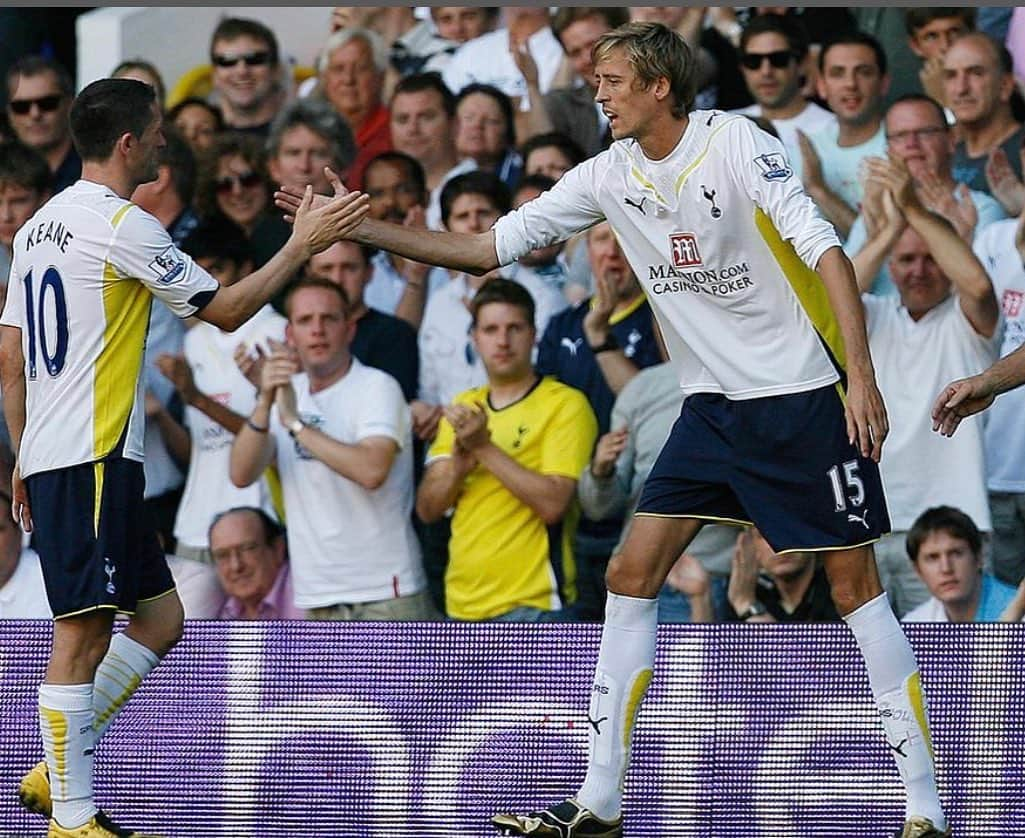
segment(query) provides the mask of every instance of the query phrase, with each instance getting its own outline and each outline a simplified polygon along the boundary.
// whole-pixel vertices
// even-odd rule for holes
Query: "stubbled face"
[[[860,44],[839,44],[828,49],[818,83],[819,93],[827,102],[839,121],[853,125],[862,125],[876,118],[880,110],[882,98],[888,86],[888,79],[880,73],[874,52],[870,47]]]
[[[364,257],[361,247],[354,242],[342,241],[334,244],[325,250],[311,257],[308,267],[308,274],[312,277],[324,279],[341,287],[350,301],[355,304],[363,299],[363,294],[373,275],[373,268]]]
[[[364,172],[364,191],[370,199],[369,214],[371,218],[401,224],[405,221],[409,211],[416,206],[426,207],[427,196],[410,175],[407,167],[396,161],[383,160],[371,163]]]
[[[787,106],[800,96],[801,78],[801,67],[792,54],[783,68],[774,67],[768,59],[763,57],[757,69],[749,69],[742,64],[741,67],[745,82],[752,96],[764,108],[778,108]],[[746,55],[767,56],[771,54],[789,51],[790,47],[786,37],[776,32],[766,32],[752,36],[745,46]]]
[[[70,136],[69,117],[72,100],[61,92],[57,77],[53,72],[45,71],[31,76],[18,76],[13,87],[9,92],[8,119],[15,134],[22,143],[44,154],[62,144]],[[13,107],[24,107],[17,103],[26,103],[29,108],[28,113],[20,114]]]
[[[225,515],[213,528],[210,535],[210,549],[221,585],[226,594],[249,604],[257,604],[271,591],[283,562],[283,547],[278,543],[267,545],[262,524],[254,513],[239,512]]]
[[[479,7],[432,7],[431,14],[439,35],[443,38],[460,43],[478,37],[488,31],[489,19],[483,8]]]
[[[885,128],[889,153],[894,157],[904,161],[912,178],[917,181],[929,173],[938,174],[942,177],[949,177],[953,146],[952,137],[939,111],[927,103],[911,101],[893,105],[885,117]]]
[[[241,155],[230,155],[221,158],[217,165],[217,182],[216,199],[218,207],[227,217],[248,232],[269,204],[268,190],[263,180],[252,166]]]
[[[480,162],[490,163],[501,159],[506,149],[507,126],[505,117],[498,103],[489,95],[482,93],[473,93],[463,99],[457,106],[455,143],[457,154],[461,157],[469,157]]]
[[[333,51],[323,71],[323,81],[326,98],[337,111],[348,120],[354,132],[358,130],[364,119],[380,105],[384,76],[375,66],[371,47],[362,37],[355,37]]]
[[[912,318],[917,320],[945,300],[950,293],[951,285],[950,281],[935,262],[926,243],[917,232],[908,227],[894,245],[889,261],[891,275],[900,295],[902,303]]]
[[[137,137],[127,161],[135,184],[149,183],[157,179],[159,172],[159,153],[167,144],[162,130],[163,120],[162,111],[155,102],[151,106],[151,121],[141,136]]]
[[[634,298],[641,291],[637,278],[628,263],[617,239],[610,225],[604,222],[593,227],[588,231],[587,240],[589,262],[592,272],[596,278],[604,278],[611,281],[616,290],[618,300],[624,302]]]
[[[984,122],[992,117],[1000,106],[1007,103],[1013,90],[1013,77],[1003,72],[992,49],[976,36],[967,36],[956,41],[946,53],[944,58],[943,81],[948,105],[959,123],[968,124]]]
[[[275,77],[278,71],[278,66],[270,62],[271,52],[268,45],[263,41],[248,35],[241,35],[235,38],[215,41],[212,52],[214,58],[213,75],[213,87],[233,109],[241,111],[253,111],[264,105],[275,91]],[[230,67],[218,66],[218,59],[244,59],[248,57],[250,61],[238,60]]]
[[[592,60],[592,51],[595,44],[602,35],[609,31],[609,27],[602,15],[593,15],[573,22],[562,31],[561,40],[566,56],[575,73],[590,86],[594,87],[594,64]]]
[[[649,124],[658,111],[659,105],[654,89],[654,85],[644,88],[632,66],[619,49],[614,49],[595,64],[596,93],[595,98],[609,121],[613,139],[638,138],[643,137]]]
[[[517,305],[496,302],[483,305],[477,314],[477,321],[472,331],[474,344],[491,381],[495,383],[520,380],[530,374],[531,359],[535,338],[535,325],[527,320],[525,311]]]
[[[289,187],[295,191],[301,192],[310,184],[318,194],[331,195],[333,191],[324,172],[325,166],[337,171],[341,168],[339,161],[333,159],[330,144],[324,137],[303,125],[298,125],[283,134],[278,153],[268,161],[269,172],[274,182]]]
[[[407,93],[400,93],[394,96],[390,109],[392,139],[394,148],[419,160],[425,168],[430,169],[435,162],[451,158],[454,151],[454,121],[445,111],[441,94],[433,89]]]
[[[190,105],[181,109],[174,119],[174,126],[190,146],[196,154],[203,152],[211,147],[216,136],[218,128],[216,119],[210,111],[200,105]]]
[[[0,244],[10,248],[16,233],[28,220],[43,202],[44,196],[35,191],[11,182],[0,184]]]
[[[908,39],[912,50],[915,54],[926,60],[944,56],[956,39],[965,34],[969,31],[965,21],[959,16],[934,19],[919,29]]]
[[[932,595],[945,605],[956,606],[970,604],[977,595],[981,582],[981,560],[973,551],[968,542],[943,531],[935,531],[926,537],[921,544],[915,564],[916,570]]]

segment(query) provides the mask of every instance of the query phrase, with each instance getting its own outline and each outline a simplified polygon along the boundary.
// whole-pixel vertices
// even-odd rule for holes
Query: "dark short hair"
[[[625,7],[584,7],[560,6],[552,18],[551,27],[552,32],[562,45],[562,33],[573,23],[595,17],[601,17],[610,30],[628,23],[630,19],[629,9]]]
[[[440,198],[441,217],[443,223],[447,225],[453,204],[458,197],[468,194],[478,194],[486,196],[501,214],[507,213],[511,207],[511,197],[508,187],[493,173],[480,170],[476,170],[451,178],[443,187]]]
[[[51,189],[52,177],[48,163],[38,152],[16,140],[10,140],[0,143],[0,186],[14,185],[33,192],[40,196],[44,195]]]
[[[456,112],[460,104],[469,96],[475,94],[482,94],[491,98],[496,102],[506,122],[505,143],[508,148],[514,148],[516,143],[514,111],[509,97],[495,86],[482,83],[472,83],[462,88],[456,96],[455,107]]]
[[[189,144],[173,126],[164,124],[162,131],[167,144],[158,151],[158,165],[169,167],[172,186],[179,199],[187,206],[191,206],[195,192],[197,172],[197,167],[195,157]]]
[[[219,133],[225,129],[224,119],[220,108],[206,100],[199,97],[192,96],[180,101],[166,112],[166,122],[171,123],[179,116],[181,112],[187,108],[192,106],[201,107],[208,111],[214,118],[216,125],[216,131]]]
[[[509,304],[520,308],[523,312],[530,327],[535,328],[535,302],[529,291],[521,284],[512,280],[501,278],[496,278],[486,282],[477,292],[470,304],[470,309],[473,327],[476,327],[480,310],[486,305],[496,303]]]
[[[917,562],[922,545],[929,536],[937,532],[944,532],[953,537],[967,542],[973,554],[978,557],[982,549],[982,536],[974,521],[965,513],[959,509],[948,506],[939,506],[928,509],[919,516],[912,525],[906,537],[906,549],[911,562]]]
[[[528,156],[534,151],[540,148],[554,147],[560,150],[571,161],[571,166],[575,166],[587,159],[586,153],[573,139],[562,133],[553,131],[535,135],[522,144],[520,154],[525,166]]]
[[[375,164],[384,163],[392,163],[404,167],[409,178],[417,187],[422,194],[427,195],[426,177],[423,167],[417,159],[405,153],[393,150],[389,150],[374,156],[364,167],[363,179],[366,180],[366,174]]]
[[[348,319],[351,309],[351,303],[345,290],[340,286],[327,280],[316,277],[303,277],[288,288],[284,298],[283,307],[287,317],[291,318],[291,304],[294,297],[298,292],[307,289],[324,289],[336,294],[341,301],[344,314]]]
[[[8,93],[8,99],[13,92],[17,82],[22,76],[32,77],[47,73],[54,73],[61,94],[69,97],[74,95],[74,85],[70,74],[64,65],[54,59],[38,55],[29,55],[19,59],[8,68],[6,77]]]
[[[975,30],[976,9],[972,7],[910,7],[905,12],[905,26],[907,35],[913,37],[919,29],[938,19],[951,18],[961,18],[969,30]]]
[[[181,250],[196,259],[212,259],[229,261],[238,266],[252,260],[250,242],[242,229],[228,218],[216,217],[199,224],[190,232],[181,244]]]
[[[747,45],[751,39],[757,35],[768,33],[780,34],[787,40],[789,49],[797,61],[801,60],[807,55],[809,47],[809,40],[806,32],[800,21],[793,15],[763,14],[752,17],[742,32],[740,40],[740,51],[745,53]]]
[[[379,252],[378,249],[372,246],[351,240],[341,240],[336,244],[348,245],[355,246],[359,251],[366,265],[370,267],[372,258]],[[313,257],[305,263],[301,274],[305,278],[319,278],[310,273],[310,267]]]
[[[901,96],[894,100],[887,108],[884,120],[895,107],[902,104],[911,103],[922,103],[931,107],[936,113],[939,121],[945,130],[949,128],[943,106],[930,97],[922,93],[909,93]]]
[[[248,513],[256,516],[260,522],[265,545],[269,545],[284,535],[284,528],[263,510],[257,507],[249,506],[237,506],[216,514],[209,525],[207,534],[209,543],[214,527],[225,517],[239,513]]]
[[[823,44],[818,57],[818,64],[820,72],[824,71],[826,54],[833,46],[846,45],[859,45],[868,47],[874,54],[880,75],[885,75],[887,71],[887,57],[885,51],[879,41],[870,34],[859,31],[852,31],[837,35],[829,39]]]
[[[265,43],[270,54],[271,65],[279,64],[279,49],[277,40],[273,32],[270,28],[256,20],[229,17],[221,20],[213,32],[210,43],[210,57],[213,58],[214,44],[219,41],[235,40],[240,37],[247,36]]]
[[[443,109],[450,118],[454,116],[456,108],[456,97],[444,82],[440,73],[436,72],[424,72],[406,76],[399,80],[393,91],[391,101],[394,102],[396,96],[400,94],[410,94],[431,91],[437,92],[442,101]]]
[[[150,85],[133,79],[108,79],[93,82],[80,92],[73,102],[70,113],[70,129],[75,148],[83,161],[104,161],[110,158],[119,139],[127,132],[139,138],[153,122],[152,106],[156,101],[155,91]]]

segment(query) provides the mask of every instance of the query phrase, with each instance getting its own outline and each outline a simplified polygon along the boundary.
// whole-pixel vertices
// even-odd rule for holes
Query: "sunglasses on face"
[[[254,171],[250,171],[239,175],[230,175],[219,178],[215,181],[215,191],[221,194],[227,194],[233,191],[236,185],[243,189],[251,188],[262,184],[262,180],[261,175]]]
[[[60,105],[63,98],[62,94],[53,94],[33,99],[29,99],[13,100],[9,102],[9,106],[12,112],[17,115],[25,115],[29,114],[33,105],[37,106],[41,112],[48,113],[56,111]]]
[[[264,66],[270,63],[271,56],[268,51],[259,51],[255,52],[236,55],[225,54],[223,55],[213,55],[212,60],[213,64],[221,68],[230,68],[236,66],[240,61],[244,62],[247,67]]]
[[[772,68],[778,69],[782,69],[788,66],[793,58],[793,54],[788,50],[781,50],[767,53],[758,53],[746,52],[741,55],[741,63],[747,70],[756,70],[760,69],[764,60],[768,60]]]

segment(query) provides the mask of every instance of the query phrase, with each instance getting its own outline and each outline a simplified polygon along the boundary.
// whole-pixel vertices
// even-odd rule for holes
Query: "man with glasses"
[[[953,139],[940,105],[923,94],[908,94],[894,101],[887,111],[884,123],[888,154],[905,164],[920,200],[929,209],[950,221],[960,236],[970,244],[977,233],[991,223],[1006,217],[1002,207],[990,196],[957,182],[952,171]],[[882,189],[867,182],[861,211],[843,248],[852,257],[859,253],[883,222]],[[887,263],[883,263],[877,273],[859,272],[858,280],[861,290],[884,296],[898,294]]]
[[[216,573],[226,599],[217,616],[227,620],[281,620],[306,619],[307,613],[294,605],[294,595],[283,530],[264,510],[254,507],[239,506],[228,510],[215,517],[210,526],[207,536]]]
[[[231,130],[264,136],[268,133],[271,122],[284,101],[284,92],[281,87],[279,76],[280,71],[277,39],[269,28],[257,21],[238,18],[226,18],[217,25],[211,40],[210,57],[213,68],[213,88],[223,115],[225,126]]]
[[[81,160],[73,145],[69,125],[69,116],[73,95],[73,83],[66,69],[56,61],[38,56],[30,56],[17,61],[7,72],[8,117],[12,130],[22,143],[38,152],[46,159],[53,177],[52,192],[56,193],[78,180],[81,172]]]
[[[802,161],[797,131],[810,135],[836,125],[836,117],[820,106],[805,99],[801,91],[805,78],[803,66],[808,53],[808,38],[793,17],[765,13],[752,18],[742,33],[740,43],[740,62],[745,83],[756,103],[737,112],[745,115],[764,117],[772,122],[788,154],[789,163],[800,176]]]

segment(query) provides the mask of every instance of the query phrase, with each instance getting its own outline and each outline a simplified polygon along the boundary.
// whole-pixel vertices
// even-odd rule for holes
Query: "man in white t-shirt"
[[[531,815],[497,814],[491,823],[512,835],[622,838],[621,803],[637,710],[653,675],[658,593],[671,567],[707,520],[755,522],[775,550],[819,549],[836,605],[859,645],[888,741],[905,746],[894,756],[907,792],[906,820],[900,838],[943,838],[950,835],[937,791],[926,711],[915,656],[879,584],[870,545],[890,527],[877,464],[889,426],[872,365],[854,275],[836,236],[792,174],[783,145],[743,117],[715,111],[692,111],[696,61],[683,38],[659,23],[631,23],[603,35],[595,46],[597,93],[615,140],[610,148],[567,172],[552,189],[499,219],[489,231],[470,236],[444,232],[412,233],[400,227],[365,218],[352,238],[430,263],[481,274],[608,219],[651,302],[686,395],[680,418],[648,477],[625,546],[609,563],[606,619],[591,693],[588,770],[581,790],[569,799]],[[280,194],[281,206],[295,208],[299,196]],[[839,397],[840,365],[844,366],[846,399]]]
[[[846,238],[860,207],[863,191],[859,175],[861,161],[867,156],[884,156],[886,144],[883,126],[883,99],[889,87],[886,53],[872,35],[856,32],[840,36],[824,45],[819,55],[818,91],[836,116],[836,123],[803,138],[799,135],[802,158],[802,174],[805,188],[824,214],[834,225],[841,238]]]
[[[95,806],[92,787],[94,745],[147,674],[180,638],[184,616],[165,557],[143,506],[143,391],[140,374],[152,296],[158,296],[179,317],[195,316],[229,330],[238,328],[266,303],[310,256],[340,237],[366,214],[366,197],[357,195],[310,210],[309,192],[289,241],[266,266],[226,289],[177,248],[159,220],[127,200],[137,187],[157,176],[162,116],[151,85],[128,79],[104,79],[88,85],[72,104],[69,127],[83,163],[82,179],[49,200],[15,236],[9,293],[0,321],[0,362],[6,419],[17,454],[12,507],[23,529],[34,532],[54,621],[50,658],[39,696],[40,727],[46,758],[21,781],[21,804],[50,818],[49,838],[107,838],[126,834]],[[119,609],[132,614],[125,631],[112,636],[114,617]]]
[[[409,410],[399,385],[390,375],[362,364],[349,352],[355,326],[344,289],[326,280],[306,279],[293,286],[286,298],[288,348],[277,344],[262,369],[261,386],[253,412],[237,434],[231,450],[230,475],[237,487],[254,483],[269,465],[276,464],[281,478],[296,607],[308,610],[312,619],[361,620],[427,620],[437,617],[427,591],[420,550],[411,522],[413,499],[412,442]]]
[[[805,99],[801,91],[804,79],[802,69],[808,53],[807,37],[792,17],[774,14],[765,14],[753,17],[743,31],[740,42],[740,64],[744,80],[755,104],[739,110],[743,115],[763,117],[771,121],[787,151],[789,163],[800,177],[802,161],[797,130],[809,136],[836,124],[836,117],[820,106]]]
[[[235,332],[225,332],[213,324],[201,322],[186,332],[183,355],[162,354],[157,360],[158,368],[174,385],[185,407],[185,427],[188,438],[189,464],[184,493],[174,523],[175,555],[210,562],[208,530],[215,517],[230,508],[245,506],[254,507],[275,518],[270,488],[265,475],[248,487],[238,488],[231,483],[228,473],[231,442],[256,403],[253,387],[236,365],[233,355],[241,343],[255,353],[257,347],[269,353],[268,340],[284,341],[285,320],[267,305]],[[232,285],[246,273],[251,263],[245,236],[235,225],[212,223],[199,226],[185,240],[181,248],[225,287]]]
[[[876,555],[883,583],[900,617],[929,597],[928,589],[907,559],[904,540],[916,517],[926,508],[944,505],[955,506],[967,513],[983,531],[991,530],[986,485],[982,422],[972,419],[956,438],[950,441],[931,433],[930,398],[947,380],[979,372],[995,360],[998,341],[999,309],[987,271],[950,224],[924,207],[907,169],[902,163],[872,159],[867,166],[869,186],[887,191],[888,219],[854,259],[857,275],[872,275],[886,257],[900,297],[863,296],[870,346],[892,425],[881,470],[894,530],[876,545]]]

